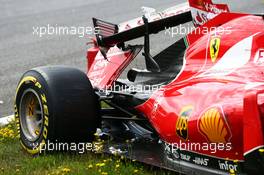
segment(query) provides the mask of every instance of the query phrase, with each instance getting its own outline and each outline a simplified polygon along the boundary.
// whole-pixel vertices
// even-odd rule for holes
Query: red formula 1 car
[[[145,16],[117,25],[97,19],[93,20],[97,34],[93,42],[94,46],[88,50],[88,69],[87,74],[75,69],[67,67],[39,67],[26,72],[21,79],[16,92],[15,111],[16,120],[19,127],[22,147],[32,154],[38,154],[44,145],[48,142],[82,142],[92,140],[95,132],[108,141],[104,148],[106,152],[123,154],[128,157],[147,163],[187,174],[260,174],[264,169],[264,15],[257,15],[230,13],[227,5],[221,4],[213,4],[211,0],[189,0],[189,4],[182,4],[159,13],[150,8],[144,8]],[[151,56],[149,36],[151,35],[192,21],[196,29],[155,56]],[[142,50],[146,69],[130,68],[125,79],[121,79],[121,73]],[[144,36],[144,45],[130,45],[126,42]],[[107,108],[100,107],[101,102],[108,104]]]

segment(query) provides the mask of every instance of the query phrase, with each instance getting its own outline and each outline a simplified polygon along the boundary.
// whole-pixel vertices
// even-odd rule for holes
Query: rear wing
[[[107,22],[94,18],[93,19],[94,26],[96,30],[96,34],[97,44],[102,47],[112,47],[119,44],[122,44],[127,41],[146,36],[147,35],[154,34],[172,27],[192,21],[192,17],[190,9],[188,4],[185,3],[180,5],[163,12],[155,14],[157,16],[153,18],[148,17],[146,13],[142,18],[138,18],[133,21],[128,21],[126,25],[125,23],[118,25]],[[139,21],[135,24],[131,24],[136,21],[135,20]]]
[[[213,0],[189,0],[189,4],[191,9],[191,11],[193,18],[193,22],[196,27],[200,26],[204,24],[215,17],[216,16],[222,13],[226,13],[230,12],[228,5],[224,4],[215,4],[211,1]]]

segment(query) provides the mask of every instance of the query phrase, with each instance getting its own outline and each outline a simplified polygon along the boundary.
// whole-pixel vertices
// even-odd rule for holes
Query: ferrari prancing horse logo
[[[212,62],[215,63],[217,59],[219,53],[221,40],[220,39],[219,37],[215,37],[211,39],[210,44],[210,54]]]

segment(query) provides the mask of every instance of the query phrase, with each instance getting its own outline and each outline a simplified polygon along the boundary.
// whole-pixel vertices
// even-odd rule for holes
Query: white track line
[[[14,121],[14,115],[9,115],[11,116],[5,116],[7,117],[0,118],[0,126],[4,126],[9,124],[13,119]]]

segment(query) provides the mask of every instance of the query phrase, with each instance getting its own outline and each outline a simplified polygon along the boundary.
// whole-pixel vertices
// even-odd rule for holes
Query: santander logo
[[[229,9],[227,5],[223,4],[213,4],[211,1],[207,2],[198,1],[198,2],[191,4],[190,4],[192,8],[192,15],[194,19],[194,22],[195,26],[199,26],[202,25],[219,14],[225,12],[229,12]]]
[[[204,6],[206,11],[216,14],[219,14],[224,12],[228,12],[229,11],[227,7],[228,6],[225,6],[222,8],[217,7],[216,5],[207,3],[205,1]]]

